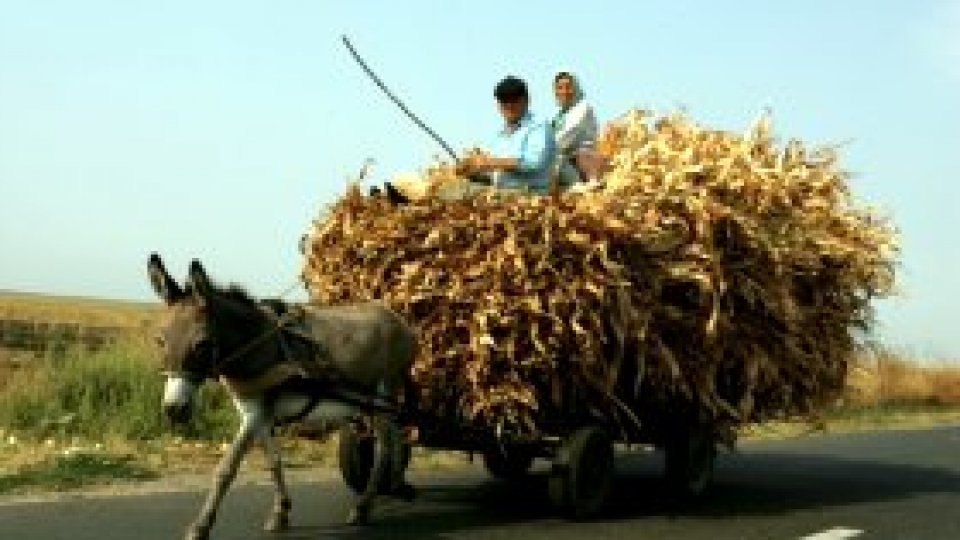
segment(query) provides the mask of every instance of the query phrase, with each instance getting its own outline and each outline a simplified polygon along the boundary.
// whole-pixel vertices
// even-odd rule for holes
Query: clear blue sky
[[[347,33],[368,61],[407,103],[457,148],[483,143],[499,125],[491,94],[495,81],[512,72],[530,81],[535,111],[551,114],[550,76],[561,67],[578,73],[602,121],[637,105],[664,112],[684,106],[696,120],[724,129],[743,130],[765,106],[774,109],[776,133],[814,143],[850,142],[842,153],[858,196],[891,212],[903,232],[902,298],[880,305],[882,339],[925,355],[960,358],[960,335],[956,323],[960,301],[958,219],[957,153],[960,137],[960,1],[669,2],[449,1],[414,2],[273,1],[133,2],[116,0],[0,2],[0,289],[138,299],[151,298],[144,267],[147,253],[160,250],[175,273],[183,274],[190,257],[201,257],[214,277],[246,284],[257,295],[277,294],[293,282],[301,264],[296,242],[323,205],[334,200],[367,157],[375,158],[374,180],[423,166],[441,151],[390,104],[354,65],[338,39]]]

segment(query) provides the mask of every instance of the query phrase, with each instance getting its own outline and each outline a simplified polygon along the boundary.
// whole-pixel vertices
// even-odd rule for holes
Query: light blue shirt
[[[518,158],[518,166],[516,170],[499,172],[494,175],[494,183],[497,187],[510,188],[527,188],[536,193],[546,193],[549,188],[549,174],[555,151],[555,143],[552,131],[548,124],[537,119],[528,111],[520,120],[516,127],[506,126],[499,134],[491,150],[495,157]]]

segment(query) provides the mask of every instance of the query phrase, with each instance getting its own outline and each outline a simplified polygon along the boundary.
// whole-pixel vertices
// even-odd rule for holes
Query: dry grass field
[[[881,350],[869,355],[863,355],[848,373],[846,402],[853,405],[872,406],[888,403],[924,403],[932,405],[960,405],[960,362],[927,362],[922,359],[912,359],[887,350]]]
[[[151,329],[160,313],[160,304],[150,303],[57,296],[0,291],[0,386],[9,376],[10,372],[32,356],[43,355],[51,347],[63,347],[81,344],[100,346],[118,338],[135,340],[152,337]]]
[[[139,328],[154,322],[160,311],[160,303],[151,303],[35,294],[0,291],[0,320],[27,320],[52,323],[79,323],[87,326],[104,327],[120,327]]]
[[[850,370],[845,403],[858,406],[873,406],[885,403],[924,403],[946,405],[960,405],[960,361],[952,363],[931,363],[907,357],[889,350],[880,349],[861,356]],[[0,291],[0,320],[34,321],[39,324],[77,324],[87,327],[128,329],[131,340],[149,339],[161,311],[160,303],[136,302],[20,293]],[[0,346],[0,389],[11,373],[34,353],[27,351],[7,349]]]
[[[5,385],[14,372],[25,367],[30,359],[44,354],[46,346],[62,340],[64,329],[78,328],[81,334],[86,330],[94,331],[107,330],[111,335],[120,334],[132,340],[149,339],[152,334],[149,329],[155,324],[160,312],[160,305],[156,303],[135,302],[0,291],[0,390]],[[26,337],[31,342],[43,344],[39,347],[11,347],[12,342],[21,341]],[[15,323],[17,332],[30,334],[26,336],[11,335]]]

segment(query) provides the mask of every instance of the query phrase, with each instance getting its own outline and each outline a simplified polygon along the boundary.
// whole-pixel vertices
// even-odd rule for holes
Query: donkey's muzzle
[[[178,403],[176,404],[163,404],[163,411],[166,418],[173,424],[177,424],[177,425],[186,423],[189,419],[191,415],[191,407],[189,403],[183,404]]]
[[[177,424],[184,423],[189,419],[191,412],[191,406],[197,385],[190,378],[180,375],[175,375],[168,377],[165,386],[163,400],[163,410],[165,415],[172,423]]]

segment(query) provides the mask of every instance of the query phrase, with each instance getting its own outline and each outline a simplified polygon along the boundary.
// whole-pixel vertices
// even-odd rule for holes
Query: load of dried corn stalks
[[[778,149],[769,132],[769,120],[764,116],[744,135],[704,128],[679,115],[657,118],[634,110],[608,126],[597,147],[613,161],[603,189],[592,193],[537,197],[476,196],[451,202],[432,198],[397,207],[352,188],[312,228],[306,244],[303,276],[314,302],[333,304],[380,298],[407,317],[419,331],[421,345],[413,373],[421,408],[450,423],[537,434],[582,421],[601,421],[630,433],[638,423],[668,423],[684,410],[728,427],[773,417],[811,413],[840,393],[857,331],[870,328],[872,298],[891,293],[897,250],[892,225],[873,211],[856,205],[831,149],[811,151],[795,140]],[[438,166],[428,173],[437,186],[449,181],[452,171]]]

